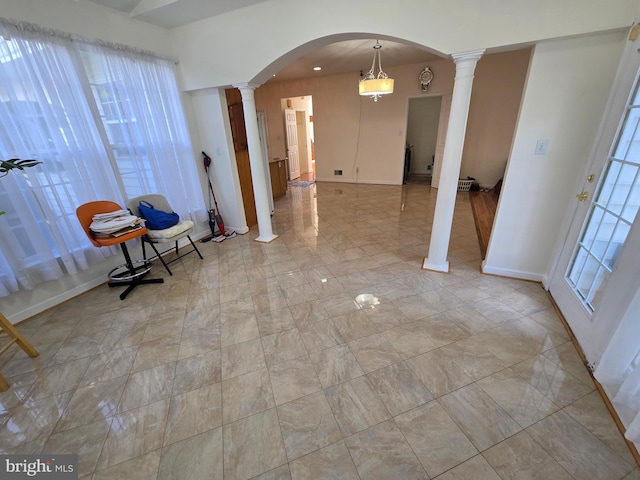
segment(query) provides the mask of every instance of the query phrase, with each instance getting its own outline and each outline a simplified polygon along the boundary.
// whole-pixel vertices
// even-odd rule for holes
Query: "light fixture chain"
[[[369,72],[368,71],[367,79],[374,79],[375,77],[375,73],[374,75],[375,69],[376,55],[377,51],[377,49],[374,54],[374,55],[371,68]]]

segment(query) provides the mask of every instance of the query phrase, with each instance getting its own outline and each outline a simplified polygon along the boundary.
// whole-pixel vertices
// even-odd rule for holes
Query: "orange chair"
[[[126,263],[115,268],[109,273],[109,287],[128,286],[126,290],[119,295],[122,301],[139,284],[163,283],[165,279],[145,279],[151,268],[151,264],[147,261],[132,261],[125,242],[137,238],[141,237],[147,233],[147,229],[143,228],[117,237],[96,237],[90,229],[94,215],[123,209],[117,203],[104,200],[86,203],[77,208],[76,213],[81,225],[87,236],[95,247],[100,247],[117,245],[121,247]]]

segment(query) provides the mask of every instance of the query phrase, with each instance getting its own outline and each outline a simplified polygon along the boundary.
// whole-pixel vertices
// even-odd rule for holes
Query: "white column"
[[[445,145],[440,174],[440,179],[428,254],[423,263],[423,268],[441,272],[449,272],[449,264],[447,257],[452,225],[463,148],[475,67],[485,50],[478,50],[457,54],[452,54],[452,58],[456,65],[456,72]]]
[[[259,236],[255,240],[261,242],[268,243],[279,237],[273,233],[270,213],[266,171],[260,141],[255,102],[254,91],[258,85],[244,83],[244,84],[233,85],[241,91],[250,163],[258,225]]]

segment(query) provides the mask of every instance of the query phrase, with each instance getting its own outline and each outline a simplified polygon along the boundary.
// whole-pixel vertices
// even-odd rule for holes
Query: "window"
[[[599,306],[600,297],[612,272],[619,253],[626,240],[640,205],[640,83],[636,79],[635,92],[629,100],[621,126],[609,157],[604,178],[590,206],[590,211],[583,227],[583,232],[575,251],[573,261],[569,268],[567,278],[578,297],[591,313]]]
[[[200,191],[173,62],[145,54],[72,40],[66,36],[40,32],[37,27],[22,28],[0,20],[0,158],[33,158],[43,161],[41,165],[3,178],[0,182],[0,209],[7,213],[0,216],[0,296],[81,270],[113,253],[115,249],[97,249],[91,245],[81,229],[74,213],[79,204],[98,199],[111,199],[124,205],[127,199],[146,193],[162,192],[182,217],[200,220],[206,217],[201,196],[192,194]]]

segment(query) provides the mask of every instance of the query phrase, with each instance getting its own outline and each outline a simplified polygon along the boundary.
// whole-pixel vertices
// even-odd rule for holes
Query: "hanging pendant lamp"
[[[394,80],[388,77],[387,73],[384,73],[381,66],[380,53],[382,47],[377,40],[373,48],[374,48],[374,55],[371,68],[364,78],[359,83],[359,94],[362,96],[371,96],[376,103],[378,99],[382,95],[393,93],[394,85]],[[376,59],[378,64],[378,73],[377,76],[374,72],[376,64]]]

